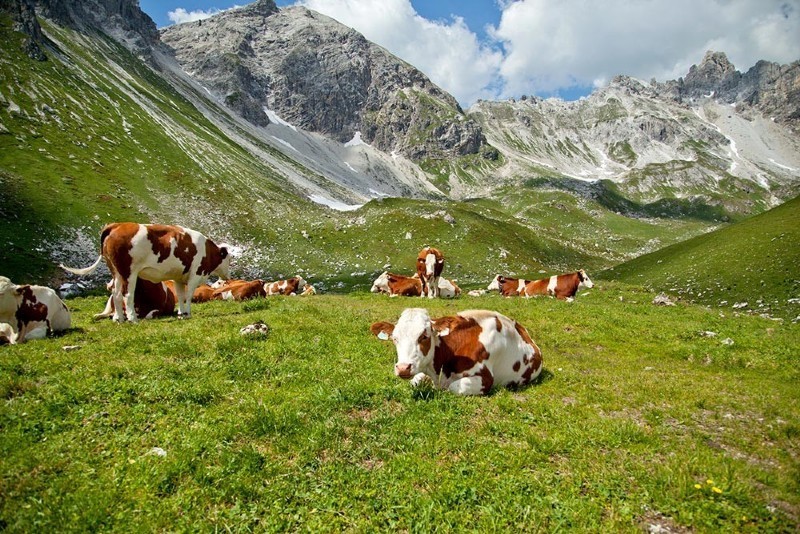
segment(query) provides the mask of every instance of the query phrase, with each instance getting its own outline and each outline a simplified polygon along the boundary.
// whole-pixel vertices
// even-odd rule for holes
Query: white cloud
[[[229,8],[223,9],[212,8],[208,10],[198,10],[188,11],[183,8],[177,8],[173,11],[169,11],[167,14],[168,18],[175,24],[179,24],[187,22],[192,22],[209,18],[221,12],[242,7],[238,5],[235,5]]]
[[[450,93],[465,106],[480,98],[488,98],[494,96],[493,86],[502,60],[502,53],[498,50],[480,43],[476,35],[468,28],[463,19],[456,17],[449,21],[430,21],[418,15],[409,0],[301,0],[300,4],[331,17],[363,34],[369,40],[380,45],[425,73],[434,83]]]
[[[600,2],[581,0],[519,0],[504,3],[501,22],[489,32],[502,44],[505,54],[500,71],[504,86],[501,96],[549,92],[571,85],[595,86],[604,84],[615,75],[624,74],[648,80],[653,77],[661,81],[685,75],[691,65],[700,62],[708,49],[724,52],[739,71],[745,71],[761,59],[785,63],[800,59],[800,4],[795,0],[646,0],[607,0]]]

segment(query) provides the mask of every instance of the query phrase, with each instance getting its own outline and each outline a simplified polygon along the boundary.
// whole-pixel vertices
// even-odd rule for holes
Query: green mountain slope
[[[643,285],[649,288],[675,293],[697,302],[728,307],[747,302],[747,306],[736,308],[790,318],[800,315],[800,306],[796,300],[800,295],[800,278],[796,269],[800,263],[800,196],[769,211],[730,226],[642,256],[603,272],[600,277]]]

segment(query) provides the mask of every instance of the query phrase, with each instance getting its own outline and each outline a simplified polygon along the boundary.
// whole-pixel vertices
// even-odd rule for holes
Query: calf
[[[434,298],[439,296],[439,279],[443,270],[445,261],[443,255],[438,249],[431,247],[424,247],[418,254],[416,265],[416,270],[422,284],[422,291],[420,296],[428,296],[428,298]]]
[[[588,289],[593,287],[593,283],[583,269],[576,272],[552,276],[548,278],[533,281],[526,284],[521,294],[527,297],[538,295],[547,295],[555,297],[562,300],[571,300],[576,294],[579,288],[584,287]]]
[[[267,284],[262,280],[255,280],[251,281],[242,281],[238,283],[224,285],[213,292],[215,297],[227,300],[243,301],[259,297],[266,297],[267,294],[266,289]]]
[[[493,281],[488,285],[487,290],[491,291],[496,289],[501,295],[506,297],[517,296],[521,294],[525,287],[530,281],[527,280],[505,277],[501,275],[497,275]]]
[[[377,293],[387,293],[390,297],[403,296],[420,296],[422,293],[422,282],[416,275],[412,277],[391,273],[384,271],[374,282],[370,292]]]
[[[437,387],[463,395],[484,395],[494,386],[517,386],[529,383],[539,375],[542,369],[541,351],[521,324],[495,311],[473,310],[460,312],[456,315],[431,319],[425,309],[410,308],[403,311],[396,325],[386,322],[377,322],[371,325],[371,332],[381,339],[391,339],[396,346],[397,362],[394,367],[395,375],[403,379],[410,379],[413,387],[430,380]]]
[[[42,338],[51,333],[68,329],[71,325],[71,315],[65,304],[51,288],[35,285],[15,285],[7,278],[0,275],[0,324],[8,323],[0,329],[0,335],[11,344],[22,343],[27,339]]]
[[[303,278],[299,276],[295,276],[295,277],[285,280],[278,281],[265,284],[265,288],[267,295],[283,295],[292,296],[297,295],[303,291],[303,289],[307,284]]]
[[[134,295],[134,303],[137,319],[150,319],[156,316],[174,315],[175,311],[176,297],[172,281],[154,283],[143,278],[137,283]],[[94,319],[110,317],[114,314],[115,307],[113,296],[109,296],[104,312],[94,315]],[[113,292],[114,279],[106,287]]]
[[[229,276],[230,255],[227,246],[219,246],[199,232],[178,226],[124,222],[107,224],[102,230],[100,238],[101,252],[95,263],[87,268],[77,269],[60,265],[67,271],[80,275],[91,274],[104,259],[114,278],[113,294],[114,306],[113,320],[122,321],[126,318],[133,322],[137,321],[134,299],[136,287],[139,277],[154,282],[174,279],[178,305],[178,317],[189,317],[191,312],[191,300],[195,289],[213,273],[225,279]]]

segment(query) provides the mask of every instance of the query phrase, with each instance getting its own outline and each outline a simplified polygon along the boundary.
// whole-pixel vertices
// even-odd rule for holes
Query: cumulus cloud
[[[624,74],[648,80],[653,77],[659,80],[673,79],[685,75],[691,65],[700,62],[707,50],[723,51],[740,71],[745,71],[760,59],[787,63],[800,59],[800,7],[797,3],[777,0],[715,0],[700,2],[693,0],[644,0],[633,2],[626,0],[608,0],[601,2],[582,0],[516,0],[504,4],[500,23],[489,32],[502,46],[505,53],[499,72],[504,85],[500,96],[512,96],[524,93],[547,93],[572,85],[602,85],[615,75]]]
[[[188,11],[183,8],[178,8],[173,11],[169,11],[167,14],[168,18],[175,24],[179,24],[187,22],[192,22],[209,18],[228,9],[234,9],[241,6],[235,5],[230,8],[221,10],[222,9],[212,8],[208,10],[196,10]]]
[[[500,50],[487,43],[481,43],[475,33],[470,30],[462,18],[455,17],[448,21],[431,21],[418,15],[409,0],[301,0],[300,4],[331,17],[363,34],[369,40],[380,45],[425,73],[433,82],[452,94],[464,106],[480,98],[490,98],[495,96],[497,76],[503,57]]]

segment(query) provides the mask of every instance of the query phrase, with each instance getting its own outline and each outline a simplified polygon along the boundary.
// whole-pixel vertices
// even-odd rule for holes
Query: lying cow
[[[250,281],[238,281],[237,283],[225,284],[213,291],[214,298],[220,298],[224,300],[229,300],[242,301],[260,297],[266,297],[267,294],[266,289],[267,284],[262,280],[254,280]]]
[[[307,283],[301,276],[296,276],[285,280],[281,280],[265,284],[266,294],[269,295],[279,295],[294,296],[302,293]]]
[[[538,295],[547,295],[555,297],[562,300],[571,300],[576,294],[579,288],[584,287],[588,289],[593,287],[593,283],[583,269],[576,272],[552,276],[548,278],[533,281],[526,284],[521,294],[527,297]]]
[[[134,303],[137,319],[150,319],[156,316],[166,316],[175,314],[176,295],[171,281],[154,283],[143,278],[137,283],[134,295]],[[104,310],[99,314],[93,315],[94,320],[109,317],[114,314],[115,306],[112,294],[108,300]],[[113,294],[114,279],[106,286]]]
[[[192,303],[200,303],[207,302],[211,300],[215,300],[220,298],[215,293],[215,288],[207,284],[201,284],[194,292],[192,296]],[[171,284],[173,282],[168,280],[167,284]]]
[[[403,296],[422,296],[422,282],[416,275],[411,277],[392,273],[385,271],[373,282],[371,290],[374,293],[387,293],[390,297]]]
[[[60,265],[67,271],[80,275],[91,274],[104,258],[114,278],[114,286],[112,296],[114,300],[114,321],[122,321],[126,318],[132,322],[137,321],[134,299],[137,282],[140,277],[155,282],[174,279],[178,305],[178,317],[189,317],[191,313],[191,301],[194,292],[212,273],[227,279],[229,275],[230,254],[226,245],[219,246],[199,232],[178,226],[124,222],[107,224],[100,233],[101,252],[95,263],[87,268],[77,269]]]
[[[68,329],[71,325],[71,316],[69,310],[53,289],[47,287],[35,285],[15,285],[7,278],[0,275],[0,323],[8,323],[0,328],[0,335],[11,344],[23,343],[27,339],[33,339],[42,338],[51,333]]]
[[[397,362],[394,367],[395,376],[410,380],[413,387],[430,380],[435,386],[463,395],[487,394],[493,386],[517,386],[529,383],[539,375],[542,369],[542,353],[522,325],[497,312],[482,310],[463,311],[454,316],[431,319],[425,309],[410,308],[403,311],[396,325],[386,322],[377,322],[371,325],[371,332],[381,339],[392,340],[396,346]]]
[[[439,279],[443,270],[445,261],[443,255],[438,249],[431,247],[424,247],[418,254],[416,262],[416,270],[422,284],[422,291],[421,296],[428,296],[428,298],[434,298],[439,296]]]
[[[303,290],[301,294],[301,296],[308,296],[316,294],[317,292],[314,286],[310,284],[306,283],[303,288]]]
[[[487,290],[490,291],[496,290],[503,296],[508,297],[521,295],[525,287],[531,281],[527,280],[505,277],[501,275],[497,275],[493,281],[487,286]]]

